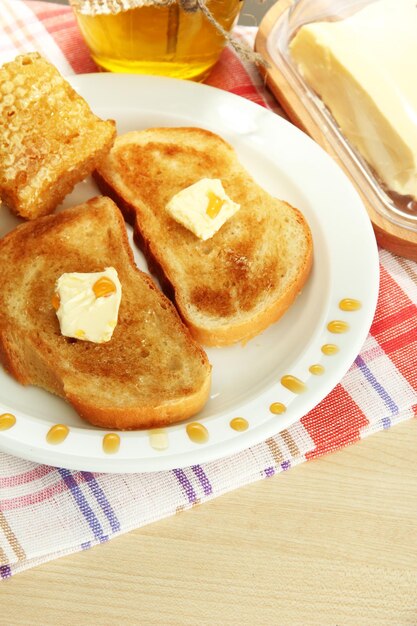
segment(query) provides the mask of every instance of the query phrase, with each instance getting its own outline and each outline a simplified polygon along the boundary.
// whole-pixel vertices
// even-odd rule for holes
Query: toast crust
[[[151,272],[157,276],[165,293],[175,304],[183,320],[200,343],[209,346],[224,346],[253,338],[281,317],[291,305],[307,280],[313,263],[313,249],[311,231],[302,213],[287,203],[274,199],[262,189],[241,166],[232,147],[215,134],[200,128],[157,128],[127,133],[117,138],[113,148],[94,174],[100,190],[113,199],[122,211],[126,220],[133,225],[135,241],[145,255]],[[202,241],[168,215],[164,206],[174,194],[203,177],[220,178],[227,194],[242,207],[210,240]]]
[[[183,420],[197,413],[207,401],[211,383],[211,367],[204,351],[193,339],[174,308],[149,277],[136,267],[121,213],[109,198],[96,198],[82,205],[20,225],[0,241],[0,263],[4,271],[2,289],[0,293],[0,359],[5,369],[23,385],[36,385],[66,399],[84,419],[95,425],[112,429],[139,429],[159,427]],[[51,303],[57,278],[64,272],[95,272],[110,266],[116,267],[122,286],[122,298],[119,311],[119,321],[109,342],[101,344],[69,339],[61,335],[57,318]]]

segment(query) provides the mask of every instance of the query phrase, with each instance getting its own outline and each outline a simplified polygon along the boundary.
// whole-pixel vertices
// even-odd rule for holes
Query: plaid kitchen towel
[[[297,464],[340,448],[416,415],[417,408],[417,264],[380,250],[381,283],[376,314],[368,337],[359,355],[341,382],[317,407],[288,429],[260,444],[221,460],[180,469],[149,474],[96,474],[41,465],[0,453],[0,575],[4,580],[14,573],[60,556],[89,547],[237,488],[288,469]],[[0,4],[0,64],[10,60],[19,52],[37,50],[52,62],[64,75],[97,71],[78,30],[71,9],[65,6],[33,0],[2,0]],[[240,61],[228,47],[206,82],[249,99],[280,113],[280,109],[255,68]],[[236,35],[253,44],[255,28],[236,28]]]

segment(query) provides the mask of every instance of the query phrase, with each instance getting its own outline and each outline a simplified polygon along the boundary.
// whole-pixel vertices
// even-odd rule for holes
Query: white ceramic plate
[[[187,422],[164,430],[165,450],[155,449],[154,433],[147,431],[120,433],[119,451],[110,455],[103,450],[104,431],[86,423],[62,400],[34,387],[22,387],[0,369],[0,414],[11,413],[16,419],[14,426],[0,432],[0,449],[23,458],[73,469],[108,472],[141,472],[161,470],[209,461],[234,453],[268,438],[298,420],[324,398],[341,379],[353,362],[366,338],[375,311],[379,280],[377,247],[366,211],[348,179],[323,150],[298,129],[275,114],[242,98],[205,85],[155,77],[103,74],[71,77],[70,82],[100,117],[116,119],[119,133],[154,126],[199,126],[215,131],[234,146],[243,165],[266,190],[300,208],[311,226],[314,243],[314,267],[309,281],[295,303],[280,321],[245,345],[206,350],[214,369],[211,396],[203,411],[190,422],[202,423],[208,434],[208,441],[196,444],[187,433]],[[98,194],[97,187],[89,180],[78,185],[64,203],[64,208]],[[56,423],[69,425],[69,435],[60,445],[50,445],[46,439],[47,431]],[[282,384],[282,378],[288,375],[297,377],[305,386],[304,393],[294,393]],[[0,217],[0,237],[14,226],[17,222],[3,207]],[[348,330],[342,334],[330,332],[327,324],[335,319],[348,322]],[[360,310],[341,311],[339,301],[348,298],[361,302]],[[240,433],[229,425],[234,417],[245,418],[248,429]],[[335,344],[339,351],[331,356],[323,353],[322,346]],[[311,365],[322,365],[322,375],[311,374]],[[135,250],[137,265],[146,270],[143,257]],[[272,413],[271,404],[286,409],[282,414]]]

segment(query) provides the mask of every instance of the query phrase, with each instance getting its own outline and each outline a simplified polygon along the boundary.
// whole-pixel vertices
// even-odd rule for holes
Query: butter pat
[[[290,53],[306,81],[319,96],[331,112],[342,132],[373,169],[385,187],[400,194],[417,198],[417,84],[414,67],[417,56],[417,8],[415,0],[376,0],[347,18],[339,21],[313,23],[302,26],[290,44]]]
[[[238,211],[240,206],[229,198],[224,190],[221,180],[204,178],[181,191],[171,198],[166,208],[171,217],[191,231],[202,240],[206,240],[212,237],[230,217]]]
[[[111,338],[118,319],[118,314],[121,297],[121,287],[117,272],[114,268],[110,267],[101,272],[91,273],[65,273],[61,275],[56,284],[55,295],[53,301],[60,326],[62,335],[82,340],[98,343],[108,342]]]

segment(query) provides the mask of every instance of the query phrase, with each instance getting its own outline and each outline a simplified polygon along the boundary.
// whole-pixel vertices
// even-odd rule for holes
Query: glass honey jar
[[[70,0],[76,16],[79,27],[94,60],[100,68],[106,71],[160,75],[184,79],[203,80],[217,61],[226,42],[225,35],[232,29],[241,8],[242,0],[102,0],[98,3],[94,0]]]

